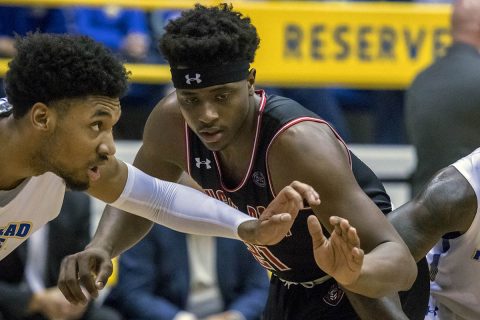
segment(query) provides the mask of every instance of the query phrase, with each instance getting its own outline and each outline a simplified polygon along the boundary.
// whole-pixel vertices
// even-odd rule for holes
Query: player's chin
[[[90,182],[88,177],[82,179],[76,178],[70,176],[68,177],[63,177],[64,180],[68,189],[75,191],[86,191],[90,186]]]

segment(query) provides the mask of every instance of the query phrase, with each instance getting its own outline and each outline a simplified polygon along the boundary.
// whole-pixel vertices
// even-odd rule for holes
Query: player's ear
[[[48,106],[43,103],[39,102],[37,102],[32,106],[30,114],[31,114],[31,122],[33,126],[37,129],[45,131],[51,129],[52,123],[52,113]]]
[[[255,83],[256,73],[256,69],[252,68],[249,72],[248,78],[247,78],[249,93],[250,96],[253,96],[255,93]]]

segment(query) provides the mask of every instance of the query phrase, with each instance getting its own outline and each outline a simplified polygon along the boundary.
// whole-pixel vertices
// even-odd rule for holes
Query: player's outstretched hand
[[[86,304],[88,300],[82,291],[82,287],[94,298],[98,297],[98,291],[104,287],[113,270],[113,266],[108,252],[102,249],[90,247],[92,248],[87,248],[83,251],[66,257],[62,260],[58,282],[58,287],[69,302],[75,304]]]
[[[298,214],[299,210],[304,208],[304,198],[310,206],[320,205],[319,195],[310,185],[295,181],[280,191],[276,197],[261,214],[258,220],[254,220],[242,223],[238,228],[238,232],[241,239],[247,242],[260,245],[272,245],[278,243],[285,237],[292,226],[294,221]]]
[[[316,216],[312,215],[308,219],[308,227],[313,243],[314,256],[317,264],[322,270],[337,280],[338,283],[347,286],[356,282],[359,276],[363,264],[364,252],[360,247],[360,240],[355,228],[350,225],[348,220],[335,216],[331,216],[329,221],[334,228],[329,239],[326,238],[322,231],[321,225]]]

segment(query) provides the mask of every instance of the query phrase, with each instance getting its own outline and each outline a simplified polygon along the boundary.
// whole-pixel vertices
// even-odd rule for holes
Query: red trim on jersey
[[[324,120],[310,117],[300,117],[289,122],[285,124],[276,132],[269,144],[266,151],[265,161],[267,172],[267,177],[269,184],[271,192],[275,198],[276,194],[274,190],[273,185],[270,178],[270,172],[268,164],[269,149],[276,138],[287,129],[297,124],[302,122],[309,121],[326,124],[332,131],[337,139],[343,144],[347,152],[348,156],[348,160],[351,168],[351,156],[346,144],[333,127]]]
[[[260,99],[259,114],[257,119],[257,123],[255,137],[250,159],[249,166],[242,180],[238,186],[232,189],[225,186],[222,175],[220,163],[217,157],[216,152],[213,152],[214,156],[214,159],[216,163],[218,174],[219,174],[221,187],[225,190],[229,192],[235,192],[242,188],[248,179],[251,173],[253,166],[257,149],[262,118],[264,109],[266,104],[266,95],[263,90],[259,90],[255,92],[260,95],[261,101]]]

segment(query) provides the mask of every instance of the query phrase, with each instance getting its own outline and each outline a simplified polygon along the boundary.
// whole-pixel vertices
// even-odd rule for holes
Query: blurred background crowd
[[[104,44],[123,58],[126,63],[165,64],[156,47],[157,39],[162,35],[164,25],[179,14],[178,10],[152,10],[130,9],[112,5],[103,7],[63,7],[59,8],[0,6],[0,57],[11,57],[15,52],[13,45],[14,34],[23,35],[30,31],[39,30],[43,32],[85,34]],[[385,90],[346,88],[340,85],[326,88],[314,87],[283,87],[265,86],[267,93],[277,94],[291,98],[318,114],[333,125],[345,141],[352,143],[405,144],[409,143],[405,130],[404,117],[404,90]],[[168,84],[142,84],[132,82],[128,94],[122,101],[123,116],[116,129],[116,139],[128,139],[137,140],[142,138],[143,125],[153,107],[171,88]],[[447,0],[411,0],[411,2],[451,2]],[[357,2],[356,0],[343,2]]]

